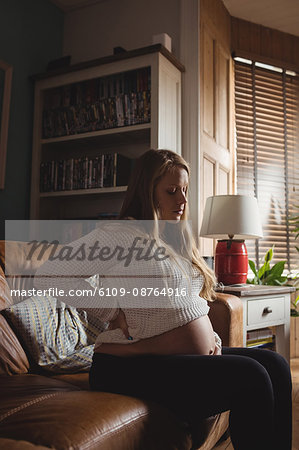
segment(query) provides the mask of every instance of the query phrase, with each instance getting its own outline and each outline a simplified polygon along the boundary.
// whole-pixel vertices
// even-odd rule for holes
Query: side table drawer
[[[272,321],[283,320],[285,316],[284,305],[284,297],[273,297],[268,299],[254,300],[248,300],[247,305],[247,325],[252,325],[261,324],[264,322]]]

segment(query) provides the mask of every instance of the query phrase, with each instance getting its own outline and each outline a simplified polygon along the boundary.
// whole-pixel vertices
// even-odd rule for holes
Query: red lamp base
[[[225,285],[239,284],[246,283],[248,271],[248,258],[247,249],[244,240],[219,240],[216,247],[215,260],[215,271],[218,282],[222,282]]]

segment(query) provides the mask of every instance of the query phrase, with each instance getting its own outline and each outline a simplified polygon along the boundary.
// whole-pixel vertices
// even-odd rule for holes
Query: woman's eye
[[[176,190],[169,190],[168,192],[170,195],[174,195],[176,192]]]

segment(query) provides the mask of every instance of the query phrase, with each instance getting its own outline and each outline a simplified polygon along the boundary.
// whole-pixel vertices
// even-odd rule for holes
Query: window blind
[[[235,60],[235,102],[236,124],[237,154],[237,193],[257,196],[263,229],[264,237],[257,241],[248,240],[246,244],[250,258],[258,262],[268,249],[274,245],[274,262],[281,260],[287,261],[286,267],[290,270],[298,270],[298,253],[295,246],[295,234],[291,231],[295,227],[287,220],[290,216],[298,214],[299,196],[298,104],[299,94],[299,78],[296,74],[277,68],[266,68],[253,61],[240,62]]]

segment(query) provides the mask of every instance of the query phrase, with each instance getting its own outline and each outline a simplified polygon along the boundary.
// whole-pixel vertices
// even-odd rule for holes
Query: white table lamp
[[[260,220],[258,206],[256,198],[242,195],[219,195],[207,198],[201,227],[200,236],[205,237],[218,239],[215,256],[215,271],[218,281],[226,285],[246,283],[248,268],[248,256],[246,246],[244,242],[245,239],[255,239],[263,236]]]

